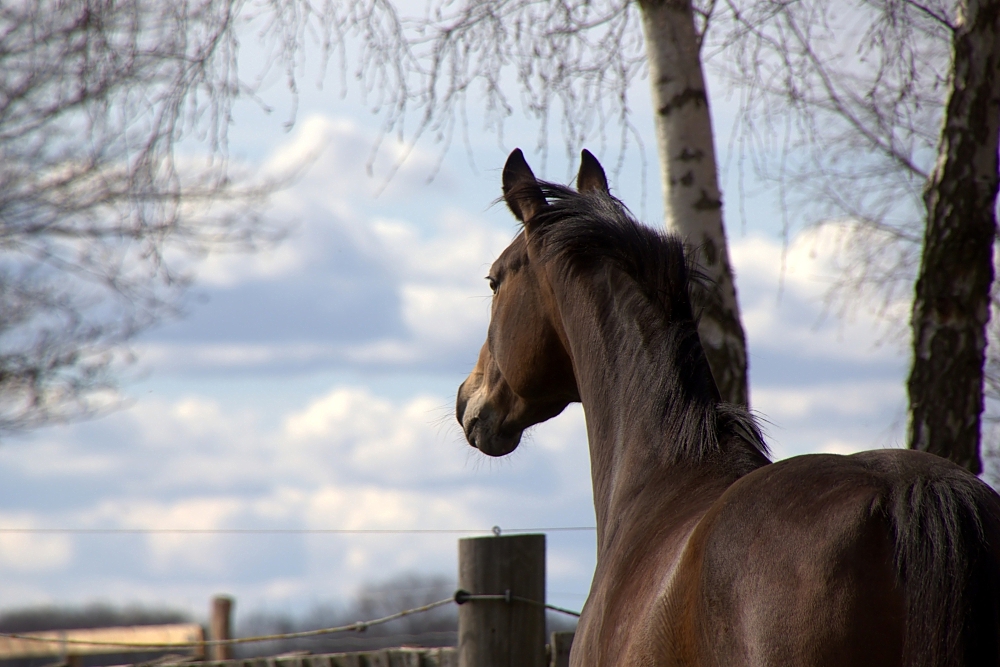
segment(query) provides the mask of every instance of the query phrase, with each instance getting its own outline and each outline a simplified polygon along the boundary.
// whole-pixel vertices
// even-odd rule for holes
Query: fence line
[[[519,596],[513,594],[508,590],[503,595],[477,594],[473,594],[461,589],[455,592],[454,601],[460,605],[470,601],[503,601],[510,603],[515,601],[545,607],[543,608],[579,618],[581,613],[561,607]]]
[[[188,528],[68,528],[64,527],[38,528],[0,527],[0,534],[195,534],[217,535],[236,534],[252,534],[270,535],[293,534],[343,534],[347,535],[414,534],[500,534],[499,528],[495,526],[489,529],[324,529],[313,529],[277,528],[273,529],[237,528],[204,529]],[[571,526],[570,527],[506,528],[501,531],[506,534],[596,531],[596,526]]]
[[[138,641],[127,633],[141,628],[112,628],[105,631],[123,632],[127,641],[102,640],[98,637],[63,632],[55,639],[52,633],[0,633],[0,642],[34,644],[39,649],[20,653],[34,654],[47,649],[63,656],[69,665],[78,665],[80,653],[92,653],[102,647],[113,653],[129,650],[152,653],[177,649],[192,649],[203,657],[210,648],[215,667],[247,667],[240,661],[231,661],[230,649],[233,645],[309,638],[344,632],[355,632],[454,603],[458,605],[458,648],[411,651],[402,664],[435,667],[474,665],[481,667],[566,667],[573,633],[553,633],[551,643],[545,641],[545,609],[580,617],[577,612],[545,603],[545,534],[500,536],[501,528],[493,527],[493,537],[470,537],[459,540],[459,588],[452,597],[373,619],[330,628],[235,638],[228,637],[232,599],[221,595],[213,599],[211,628],[212,638],[206,641],[197,625],[197,640],[175,641],[163,640],[161,635]],[[293,667],[338,667],[397,664],[396,658],[389,654],[363,652],[320,656],[319,663],[299,661]],[[268,667],[279,667],[276,658],[267,662]],[[393,649],[398,653],[408,649]]]
[[[162,643],[136,643],[63,639],[55,640],[51,637],[17,633],[0,633],[0,637],[5,638],[61,644],[78,644],[136,649],[141,648],[157,649],[166,648],[198,648],[290,639],[304,638],[349,631],[363,631],[372,626],[380,625],[410,615],[427,611],[454,602],[454,598],[450,597],[429,604],[395,613],[381,618],[339,626],[314,630],[239,638],[208,640],[192,642]]]
[[[450,603],[463,604],[468,601],[487,600],[493,601],[522,602],[543,606],[548,609],[577,617],[581,613],[513,595],[473,595],[463,590],[459,590],[451,597],[368,621],[361,621],[346,625],[313,630],[239,638],[206,640],[190,642],[160,643],[136,643],[105,641],[64,639],[55,639],[51,636],[44,636],[16,633],[0,633],[0,638],[15,639],[65,645],[103,646],[111,648],[153,649],[174,648],[200,648],[292,639],[305,638],[350,631],[361,632],[370,627],[387,623],[407,616],[432,610]]]
[[[71,644],[75,655],[108,653],[106,644],[143,646],[152,643],[172,647],[197,642],[205,639],[202,626],[192,623],[177,624],[92,628],[46,631],[33,634],[34,640],[23,639],[21,635],[0,635],[0,659],[54,655],[67,652],[67,646]],[[131,652],[137,649],[118,647],[119,652]],[[204,655],[204,651],[195,649],[194,653]]]

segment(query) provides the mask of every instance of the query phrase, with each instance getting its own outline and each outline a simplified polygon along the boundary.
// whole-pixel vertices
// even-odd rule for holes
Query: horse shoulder
[[[678,586],[689,579],[681,571],[688,544],[707,510],[730,483],[707,476],[687,491],[665,494],[657,489],[670,488],[669,484],[649,484],[636,499],[634,508],[621,520],[622,528],[609,539],[601,553],[591,592],[574,643],[574,667],[585,665],[679,665],[685,663],[668,661],[662,656],[671,655],[676,651],[663,651],[661,646],[678,641],[663,629],[676,626],[674,601]]]

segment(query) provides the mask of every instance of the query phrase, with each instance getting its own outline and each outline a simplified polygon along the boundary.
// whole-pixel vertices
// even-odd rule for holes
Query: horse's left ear
[[[533,173],[527,163],[520,149],[516,149],[510,154],[503,170],[502,183],[505,201],[515,217],[527,225],[547,204],[543,194]]]
[[[609,194],[609,188],[607,179],[604,171],[601,165],[594,155],[584,148],[581,155],[581,164],[577,179],[577,190],[580,192],[596,191],[605,194]]]

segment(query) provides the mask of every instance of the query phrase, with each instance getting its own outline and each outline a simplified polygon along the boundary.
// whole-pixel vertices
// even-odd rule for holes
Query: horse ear
[[[609,188],[607,179],[604,170],[594,155],[584,148],[581,155],[581,164],[577,179],[577,190],[580,192],[596,191],[605,194],[609,194]]]
[[[535,177],[527,163],[520,149],[516,149],[510,154],[503,170],[502,183],[505,201],[515,217],[526,224],[542,209],[548,205]]]

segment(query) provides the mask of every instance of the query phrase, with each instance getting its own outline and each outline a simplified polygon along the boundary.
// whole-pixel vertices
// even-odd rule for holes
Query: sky
[[[266,115],[254,104],[239,105],[231,135],[233,158],[267,172],[315,155],[302,177],[274,197],[267,214],[290,229],[283,243],[253,255],[210,255],[201,266],[183,318],[160,327],[136,342],[138,361],[125,388],[127,408],[90,422],[42,429],[0,445],[0,527],[137,528],[425,529],[468,530],[593,527],[594,520],[584,418],[578,404],[532,430],[512,456],[490,460],[467,445],[453,416],[455,391],[473,365],[488,323],[487,268],[518,231],[513,217],[498,204],[500,171],[509,151],[520,145],[539,177],[566,183],[577,168],[560,153],[558,137],[544,164],[535,147],[538,128],[516,113],[502,138],[473,131],[469,152],[453,146],[431,182],[440,147],[422,142],[387,184],[386,167],[402,148],[389,141],[373,177],[364,169],[380,122],[358,98],[304,84],[293,128],[281,127],[291,102],[278,83],[264,94],[277,111]],[[903,435],[907,357],[905,332],[879,321],[863,302],[842,315],[824,299],[836,273],[837,228],[795,234],[783,249],[781,213],[769,194],[748,193],[736,207],[739,156],[726,153],[737,108],[717,81],[711,80],[712,110],[721,153],[729,239],[750,355],[751,399],[776,457],[899,446]],[[204,618],[212,594],[227,593],[236,598],[236,615],[260,611],[298,614],[347,599],[363,585],[407,573],[456,576],[458,533],[232,535],[0,533],[0,611],[40,604],[110,603],[173,607]],[[596,557],[592,530],[548,532],[547,592],[549,602],[579,610],[585,600]],[[654,227],[661,214],[655,162],[643,184],[640,154],[631,150],[620,173],[609,173],[612,191]],[[632,90],[638,130],[651,152],[653,141],[647,82],[641,79]],[[595,146],[587,146],[610,166],[618,155]]]

